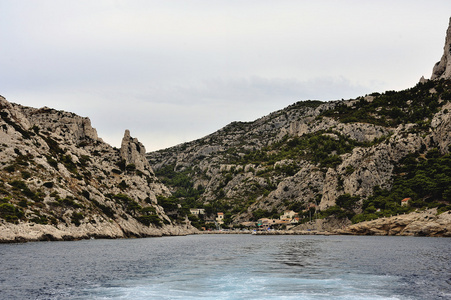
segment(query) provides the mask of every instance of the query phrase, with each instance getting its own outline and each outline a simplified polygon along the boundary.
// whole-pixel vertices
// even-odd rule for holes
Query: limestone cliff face
[[[156,152],[148,153],[147,157],[156,174],[162,178],[179,174],[184,178],[183,186],[172,183],[171,190],[186,189],[188,176],[190,185],[200,192],[188,196],[196,199],[195,205],[203,205],[213,212],[229,212],[234,224],[264,216],[276,216],[288,209],[301,213],[335,211],[351,213],[360,213],[385,215],[390,212],[390,205],[400,211],[401,199],[392,199],[388,206],[365,207],[365,203],[377,191],[390,191],[396,180],[403,180],[414,173],[400,171],[409,158],[419,165],[428,155],[444,157],[450,152],[451,140],[451,20],[447,31],[443,57],[434,67],[431,80],[422,79],[415,87],[400,92],[390,91],[363,96],[355,99],[328,102],[312,101],[299,102],[252,122],[235,122],[201,139]],[[442,186],[439,193],[422,194],[416,200],[419,207],[434,198],[435,205],[446,211],[450,206],[449,193]],[[351,208],[337,207],[337,200],[349,195],[359,200]],[[322,228],[341,227],[346,223],[333,223],[322,222]],[[444,181],[449,182],[450,174],[441,174]],[[404,187],[405,193],[415,193],[408,187]]]
[[[444,50],[443,56],[442,57],[440,61],[436,63],[433,69],[432,75],[431,78],[432,80],[441,79],[450,79],[451,77],[451,19],[450,17],[450,22],[446,35]]]
[[[130,137],[130,131],[126,130],[122,141],[120,150],[120,154],[123,160],[125,160],[126,165],[131,166],[143,172],[146,172],[147,175],[153,175],[153,172],[145,156],[146,152],[144,145],[137,140],[138,139]]]
[[[160,171],[166,168],[189,174],[194,187],[204,190],[197,203],[232,212],[234,224],[252,219],[256,211],[264,211],[279,214],[288,209],[303,210],[313,206],[322,211],[335,205],[338,197],[345,194],[359,196],[361,200],[354,211],[358,213],[363,200],[372,195],[375,187],[390,189],[395,175],[394,171],[399,162],[409,154],[424,153],[437,147],[442,154],[448,153],[451,142],[451,108],[448,95],[451,83],[428,81],[408,90],[397,93],[377,94],[344,101],[318,102],[300,102],[250,123],[233,123],[204,138],[164,150],[146,154],[157,175],[164,176]],[[437,111],[423,114],[426,105],[435,106]],[[398,115],[407,120],[402,122]]]
[[[189,225],[176,224],[157,203],[157,195],[169,196],[170,192],[155,176],[144,155],[145,149],[127,130],[120,150],[105,143],[98,136],[89,119],[67,112],[46,108],[36,109],[11,103],[0,96],[0,241],[53,240],[99,237],[111,238],[133,236],[154,236],[186,233],[195,230]]]
[[[377,219],[343,227],[335,230],[336,233],[341,234],[366,235],[388,235],[411,236],[426,236],[451,237],[451,212],[446,212],[438,215],[436,209],[429,210],[407,214]]]

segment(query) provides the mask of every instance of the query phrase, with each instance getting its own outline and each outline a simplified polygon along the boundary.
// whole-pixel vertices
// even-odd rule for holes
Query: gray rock
[[[440,61],[435,64],[431,77],[431,80],[444,79],[451,79],[451,19],[450,17],[450,22],[446,35],[444,48],[444,52]]]
[[[7,220],[5,215],[0,212],[0,242],[35,240],[62,240],[95,237],[106,237],[111,238],[135,236],[156,236],[178,234],[185,234],[197,231],[190,225],[177,223],[169,218],[163,208],[157,204],[157,195],[169,196],[170,192],[155,176],[145,156],[144,146],[126,130],[121,149],[117,149],[103,142],[98,136],[89,119],[67,112],[54,110],[46,107],[38,109],[11,103],[0,96],[0,177],[0,197],[24,214],[20,218]],[[146,214],[146,207],[161,220],[161,226],[154,224],[147,225],[139,221],[142,216]]]

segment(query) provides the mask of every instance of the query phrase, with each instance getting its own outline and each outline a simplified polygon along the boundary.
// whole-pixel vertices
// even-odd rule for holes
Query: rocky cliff
[[[145,147],[126,130],[119,150],[101,141],[88,119],[71,113],[45,108],[37,109],[10,103],[0,96],[0,241],[7,242],[34,240],[60,240],[99,237],[107,238],[185,234],[197,231],[191,224],[201,227],[212,223],[217,212],[224,212],[226,225],[238,225],[242,222],[266,217],[277,218],[286,210],[295,210],[303,227],[312,225],[346,234],[388,234],[449,236],[451,201],[451,99],[450,54],[451,26],[447,33],[444,55],[434,68],[431,80],[424,80],[408,90],[371,94],[354,99],[325,102],[315,101],[301,101],[252,122],[235,122],[201,139],[145,155]],[[189,208],[205,208],[205,217],[189,215]]]
[[[199,140],[147,155],[158,176],[170,183],[164,174],[169,170],[188,175],[194,190],[203,191],[191,205],[204,206],[213,211],[223,211],[232,213],[232,224],[251,219],[280,215],[284,210],[291,209],[301,212],[313,207],[323,212],[335,205],[340,196],[349,195],[359,197],[357,205],[352,210],[356,213],[361,212],[363,201],[374,193],[374,189],[391,189],[403,160],[409,155],[426,156],[429,151],[436,150],[443,156],[449,154],[451,123],[450,82],[441,80],[424,83],[405,91],[373,95],[351,100],[324,103],[316,102],[300,102],[251,123],[233,123],[217,132]],[[173,191],[177,190],[177,185],[172,185]],[[399,197],[411,197],[413,193]],[[181,196],[191,197],[187,194]]]
[[[423,236],[446,237],[451,237],[451,212],[449,211],[438,215],[436,209],[430,209],[432,210],[420,211],[407,214],[380,218],[371,221],[367,221],[334,230],[335,233],[340,234],[365,235],[388,235],[411,236]]]
[[[433,69],[431,80],[442,79],[451,79],[451,17],[450,19],[450,23],[447,32],[445,40],[444,52],[440,61],[436,63]]]
[[[158,176],[177,196],[180,204],[191,207],[205,207],[207,214],[207,222],[213,218],[216,212],[225,212],[226,224],[237,225],[242,222],[267,217],[277,218],[286,210],[293,210],[299,213],[302,222],[311,217],[326,220],[340,228],[347,222],[357,222],[424,209],[438,208],[439,213],[451,210],[451,159],[450,155],[451,135],[451,87],[449,62],[451,30],[451,25],[447,32],[444,58],[434,67],[432,80],[423,80],[411,89],[366,95],[355,99],[328,102],[312,101],[299,102],[252,122],[235,122],[212,134],[198,140],[148,154],[147,158]],[[408,205],[401,200],[411,199]]]
[[[190,233],[195,229],[189,225],[177,222],[167,216],[163,208],[158,204],[157,196],[170,196],[169,191],[155,176],[144,155],[146,148],[126,130],[120,149],[114,148],[102,141],[88,119],[71,113],[47,108],[36,109],[11,103],[0,96],[0,162],[2,166],[0,173],[0,241],[53,240],[60,240],[96,237],[113,238],[135,236],[154,236]]]

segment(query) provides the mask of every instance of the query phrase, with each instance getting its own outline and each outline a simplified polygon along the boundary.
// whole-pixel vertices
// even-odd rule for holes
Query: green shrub
[[[42,184],[44,185],[43,186],[47,188],[53,188],[54,184],[53,182],[46,182]]]
[[[20,180],[13,180],[10,184],[13,188],[14,189],[19,190],[23,190],[28,189],[28,188],[25,182]]]
[[[142,207],[135,201],[133,200],[129,202],[126,208],[128,212],[133,212],[134,214],[134,212],[142,210]]]
[[[35,223],[37,224],[41,224],[45,225],[48,224],[48,218],[45,216],[43,216],[39,214],[37,216],[31,219],[30,220],[30,221]]]
[[[355,168],[350,165],[349,165],[346,167],[345,174],[348,175],[352,174],[355,170]]]
[[[201,228],[203,224],[199,218],[199,217],[195,215],[190,214],[189,213],[188,218],[191,223],[191,225],[198,229],[202,229]]]
[[[1,203],[0,206],[0,217],[11,223],[16,223],[18,220],[23,218],[24,214],[24,212],[19,208],[18,208],[12,204],[8,203]]]
[[[16,170],[16,166],[14,165],[10,165],[3,168],[3,169],[8,172],[11,173],[12,173]]]
[[[61,157],[61,161],[68,171],[74,174],[78,174],[78,171],[76,165],[73,161],[71,156],[69,155],[62,155]]]
[[[129,187],[127,183],[123,180],[118,184],[118,187],[122,190],[124,190],[128,188]]]
[[[124,160],[120,160],[122,161],[116,162],[116,164],[119,168],[121,171],[125,171],[126,165],[126,161]]]
[[[34,192],[30,190],[24,181],[19,180],[15,180],[9,183],[11,184],[9,185],[13,186],[13,189],[16,190],[20,191],[23,195],[31,199],[39,201],[41,199],[37,199],[40,198]]]
[[[96,206],[107,216],[112,219],[113,219],[115,215],[114,211],[111,207],[104,205],[93,199],[93,200],[90,201]]]
[[[31,177],[31,173],[27,171],[21,171],[21,174],[22,178],[26,180],[27,179]]]
[[[20,200],[18,204],[19,206],[24,208],[28,207],[28,201],[24,199]]]
[[[341,208],[348,210],[353,210],[356,206],[357,202],[361,199],[360,198],[359,196],[352,196],[349,194],[345,194],[339,196],[336,201],[336,205]]]
[[[82,204],[75,202],[73,198],[69,196],[63,199],[58,199],[58,202],[62,205],[63,205],[74,208],[84,208],[84,206]]]
[[[178,199],[175,197],[174,196],[166,197],[159,195],[157,198],[158,205],[162,206],[165,211],[173,211],[178,209]]]
[[[157,212],[156,213],[156,208],[152,206],[146,206],[148,207],[140,208],[140,212],[143,214],[156,214]]]
[[[127,165],[126,165],[125,169],[127,170],[125,171],[132,172],[136,170],[136,168],[135,164],[129,164]]]
[[[120,201],[124,203],[127,203],[134,200],[132,199],[128,196],[124,194],[120,194],[122,193],[111,196],[115,199]]]
[[[91,160],[89,156],[85,155],[81,155],[79,159],[80,163],[83,167],[86,167],[89,161],[90,163],[91,161]]]
[[[158,227],[160,227],[162,226],[162,222],[158,215],[142,215],[138,217],[137,216],[137,220],[143,224],[147,226],[151,226],[149,225],[152,224]]]
[[[54,168],[54,169],[58,170],[58,162],[56,160],[49,156],[46,157],[47,159],[48,164]]]
[[[112,172],[116,174],[120,174],[123,172],[120,170],[116,169],[112,169]]]
[[[73,212],[71,218],[71,222],[77,226],[78,227],[81,223],[80,221],[84,219],[84,217],[82,213]]]
[[[81,193],[81,195],[85,198],[89,200],[90,198],[90,194],[87,190],[83,190]]]

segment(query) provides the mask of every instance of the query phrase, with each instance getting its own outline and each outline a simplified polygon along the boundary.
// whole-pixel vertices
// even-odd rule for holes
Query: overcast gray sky
[[[414,86],[422,75],[429,79],[434,63],[441,58],[451,11],[451,1],[379,0],[308,0],[185,0],[181,1],[125,0],[108,1],[96,0],[0,0],[0,94],[12,102],[35,107],[47,106],[89,117],[100,137],[113,146],[119,146],[126,128],[146,146],[148,152],[203,137],[234,121],[251,121],[301,100],[315,99],[324,100],[347,99],[377,91],[405,89]]]

